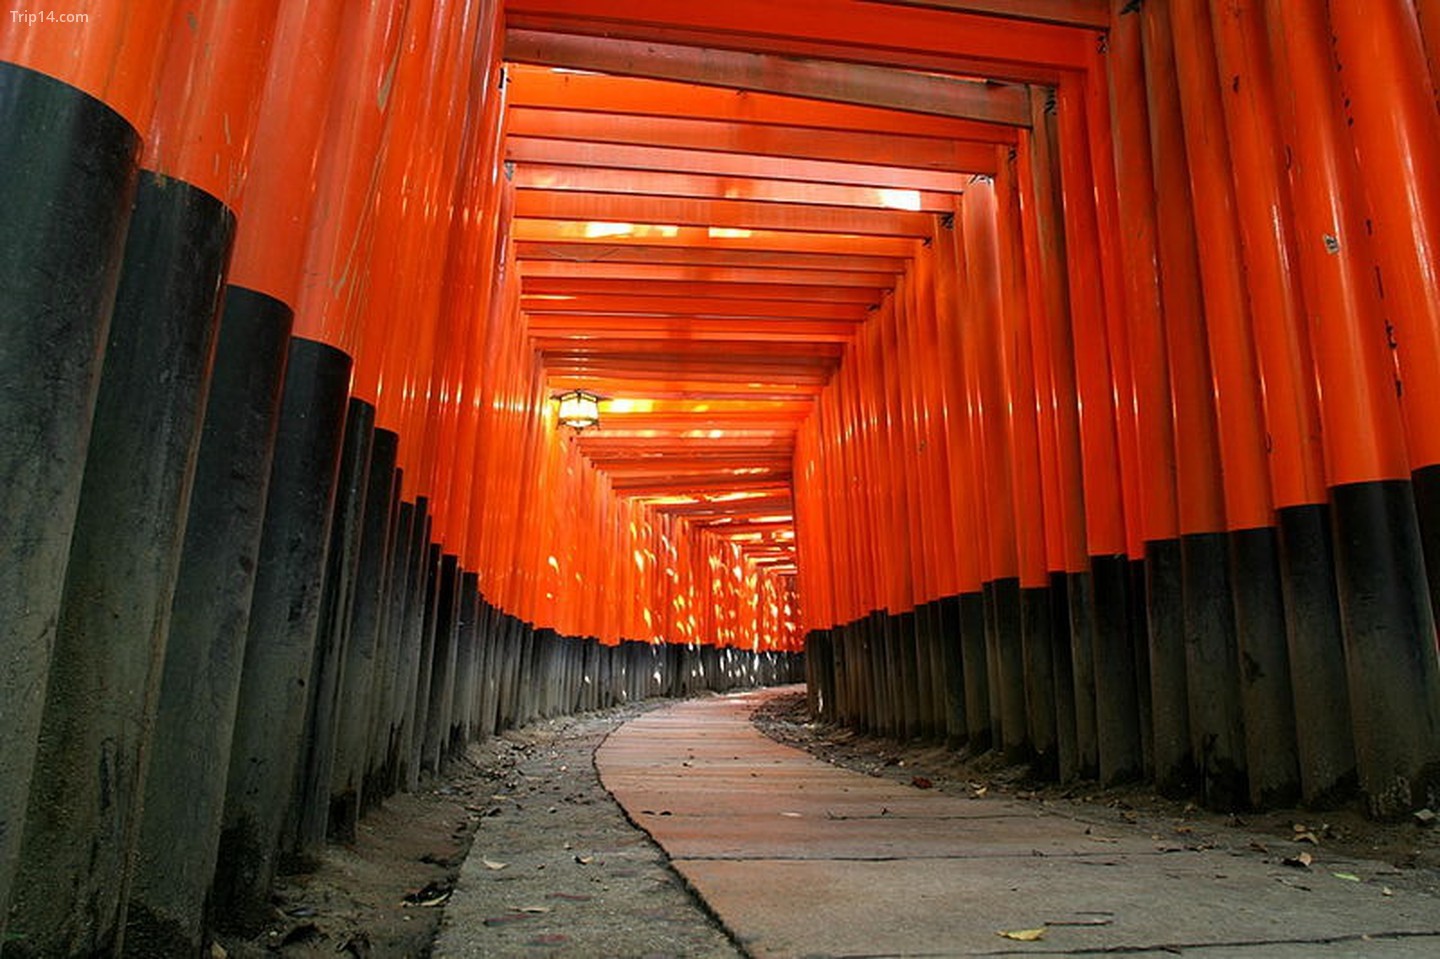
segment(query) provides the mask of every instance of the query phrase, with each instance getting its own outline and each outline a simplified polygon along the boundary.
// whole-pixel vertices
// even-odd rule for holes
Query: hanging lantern
[[[599,413],[598,404],[601,399],[598,395],[577,389],[564,392],[554,397],[558,404],[558,418],[560,422],[578,432],[599,425]]]

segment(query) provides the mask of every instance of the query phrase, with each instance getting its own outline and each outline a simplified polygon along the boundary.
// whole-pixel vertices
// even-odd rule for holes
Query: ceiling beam
[[[962,192],[970,178],[967,174],[942,171],[911,169],[895,166],[741,154],[629,144],[593,143],[571,140],[515,136],[513,131],[506,141],[506,160],[516,164],[537,163],[581,167],[698,174],[811,183],[823,183],[885,189],[906,189],[948,193]]]
[[[544,302],[533,297],[584,296],[624,296],[636,299],[690,297],[860,304],[863,308],[878,302],[877,290],[853,286],[826,286],[752,282],[748,283],[701,281],[654,277],[640,284],[612,278],[580,277],[538,277],[523,273],[521,284],[522,297],[529,296],[536,309],[545,309]],[[550,299],[551,303],[560,304],[567,301]]]
[[[813,234],[766,230],[752,230],[746,235],[712,235],[707,229],[669,224],[637,223],[624,225],[632,229],[617,231],[596,228],[595,223],[584,220],[547,220],[517,217],[512,224],[512,236],[517,241],[562,241],[570,243],[590,243],[612,248],[632,243],[638,246],[739,251],[763,251],[779,253],[813,253],[910,258],[921,245],[919,240],[901,237],[865,236],[842,234]]]
[[[663,338],[711,342],[752,342],[803,340],[838,343],[850,342],[859,324],[851,321],[711,318],[668,319],[664,317],[590,316],[563,314],[530,314],[528,318],[529,331],[538,348],[545,349],[569,342],[603,339],[616,340]]]
[[[870,133],[801,127],[750,124],[680,118],[606,115],[575,111],[515,107],[508,110],[508,130],[515,136],[762,155],[965,173],[993,174],[997,166],[996,145],[992,142]]]
[[[900,16],[882,4],[856,3],[849,0],[735,0],[677,3],[672,0],[506,0],[506,23],[512,29],[537,29],[671,43],[675,29],[706,37],[701,45],[737,49],[764,50],[763,40],[780,40],[783,53],[783,40],[800,39],[823,51],[819,58],[886,63],[881,54],[891,53],[902,62],[921,56],[952,64],[951,72],[988,77],[1004,76],[1014,71],[1029,73],[1038,66],[1052,70],[1085,69],[1094,41],[1090,32],[1053,24],[997,18],[989,15],[917,7]]]
[[[521,63],[592,71],[599,73],[755,92],[1017,127],[1030,125],[1030,114],[1025,88],[876,66],[662,43],[513,29],[506,32],[505,59]]]
[[[923,238],[932,236],[938,222],[935,214],[900,210],[876,210],[721,199],[699,199],[653,195],[644,196],[537,189],[517,189],[513,208],[515,217],[548,220],[579,220],[593,222],[648,222],[707,228]]]
[[[653,263],[639,263],[530,258],[518,260],[523,291],[546,292],[566,292],[559,284],[582,283],[643,283],[647,287],[652,284],[693,283],[745,286],[753,284],[789,288],[807,287],[827,290],[833,294],[873,299],[892,284],[881,274],[843,271]]]
[[[636,243],[607,244],[602,241],[577,242],[532,240],[515,243],[516,257],[523,271],[549,263],[559,266],[572,264],[589,266],[654,265],[677,266],[689,269],[711,269],[720,268],[807,271],[835,271],[853,274],[873,274],[872,280],[888,287],[893,285],[893,276],[903,273],[907,262],[903,257],[836,253],[809,253],[784,250],[747,250],[653,246]]]
[[[512,180],[517,188],[630,195],[664,195],[696,199],[737,200],[879,210],[905,210],[935,213],[954,212],[955,194],[930,191],[915,191],[786,180],[758,179],[695,173],[644,171],[530,163],[517,164]]]
[[[547,295],[522,296],[521,310],[532,318],[558,317],[588,323],[592,317],[605,322],[612,319],[705,317],[712,318],[772,318],[778,320],[805,319],[859,322],[865,318],[870,305],[863,302],[819,302],[807,300],[764,299],[718,296],[682,296],[588,293],[560,299]]]
[[[863,0],[865,2],[891,6],[916,7],[1033,21],[1098,30],[1107,30],[1111,23],[1108,0]]]

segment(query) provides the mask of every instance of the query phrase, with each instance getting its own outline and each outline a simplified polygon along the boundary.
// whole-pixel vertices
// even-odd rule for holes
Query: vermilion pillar
[[[1275,635],[1273,609],[1280,599],[1278,575],[1274,560],[1273,517],[1259,368],[1253,347],[1251,314],[1239,246],[1235,197],[1208,9],[1202,4],[1187,0],[1170,7],[1195,213],[1201,275],[1221,449],[1238,658],[1244,656],[1247,643],[1273,644],[1284,639]],[[1266,748],[1260,713],[1251,721],[1253,687],[1240,675],[1247,760],[1262,755]],[[1220,802],[1226,802],[1224,778],[1247,797],[1255,794],[1239,775],[1240,764],[1224,773],[1227,758],[1201,757],[1209,786],[1213,784]],[[1274,783],[1293,781],[1293,773],[1277,767]],[[1264,714],[1274,720],[1284,715],[1284,709],[1265,709]],[[1272,782],[1262,776],[1258,789],[1268,789]]]
[[[1056,154],[1057,137],[1053,95],[1032,89],[1031,136],[1022,139],[1018,158],[1030,174],[1021,201],[1025,225],[1029,299],[1035,318],[1032,341],[1037,382],[1044,514],[1051,589],[1059,772],[1062,781],[1097,772],[1090,603],[1083,601],[1087,566],[1083,475],[1068,281],[1065,273],[1066,247]]]
[[[1301,226],[1302,276],[1317,295],[1312,328],[1322,395],[1337,571],[1358,769],[1373,814],[1400,816],[1434,791],[1440,735],[1440,680],[1434,628],[1436,441],[1433,426],[1440,319],[1434,268],[1440,205],[1428,165],[1440,159],[1440,119],[1423,85],[1424,65],[1415,21],[1408,3],[1329,3],[1334,75],[1324,76],[1322,9],[1310,2],[1282,11],[1268,5],[1272,43],[1296,75],[1297,90],[1328,106],[1330,115],[1312,123],[1290,112],[1288,134],[1310,149],[1291,179]],[[1407,425],[1403,448],[1391,397],[1397,397]],[[1401,450],[1407,451],[1414,487],[1403,482]],[[1423,602],[1421,568],[1428,569],[1432,604]],[[1371,262],[1378,267],[1378,285],[1366,273]]]
[[[1157,552],[1150,572],[1158,579],[1174,576],[1180,590],[1188,744],[1163,739],[1157,716],[1156,784],[1169,793],[1186,793],[1197,785],[1193,770],[1202,757],[1222,758],[1226,763],[1243,750],[1233,622],[1224,545],[1225,519],[1218,436],[1185,144],[1168,9],[1154,4],[1142,10],[1143,47],[1156,209],[1156,252],[1159,264],[1173,423],[1179,550],[1171,568]],[[1152,656],[1152,681],[1165,676],[1173,683],[1173,669],[1165,656]],[[1152,632],[1176,628],[1170,621],[1152,622]],[[1174,749],[1162,763],[1161,746]],[[1156,706],[1164,704],[1156,689]]]
[[[1090,606],[1099,773],[1106,782],[1139,776],[1143,769],[1133,646],[1129,631],[1129,586],[1126,487],[1133,484],[1132,456],[1127,450],[1133,437],[1133,393],[1129,384],[1128,355],[1123,339],[1123,303],[1111,251],[1101,231],[1109,228],[1107,209],[1095,201],[1105,169],[1094,161],[1105,159],[1102,151],[1093,152],[1091,124],[1105,120],[1089,88],[1101,78],[1065,77],[1059,89],[1060,164],[1066,226],[1068,271],[1084,483],[1087,546],[1090,569],[1086,582],[1070,596],[1071,602]],[[1119,327],[1112,330],[1109,322],[1118,315]]]
[[[1333,634],[1337,626],[1329,561],[1325,557],[1323,490],[1318,417],[1308,341],[1300,317],[1304,305],[1294,264],[1290,205],[1282,189],[1283,160],[1273,148],[1278,131],[1262,28],[1254,6],[1224,8],[1210,5],[1230,161],[1238,228],[1257,367],[1264,388],[1261,397],[1276,528],[1272,535],[1246,534],[1246,549],[1233,549],[1237,611],[1243,665],[1242,676],[1252,801],[1260,805],[1288,804],[1299,795],[1299,766],[1287,636],[1304,643],[1306,636]],[[1248,590],[1254,562],[1278,569],[1280,596]]]
[[[997,147],[996,205],[1002,300],[1002,318],[999,340],[1010,451],[1010,473],[1016,513],[1016,540],[1021,632],[1029,742],[1038,774],[1048,777],[1057,776],[1054,652],[1054,621],[1046,551],[1046,524],[1033,341],[1034,313],[1027,273],[1024,232],[1020,206],[1020,164],[1016,150]]]
[[[0,283],[7,292],[0,310],[0,512],[7,518],[0,541],[9,560],[0,571],[0,626],[7,643],[0,674],[0,718],[8,731],[0,747],[0,936],[5,936],[11,888],[18,857],[51,658],[106,339],[134,195],[142,132],[149,126],[152,96],[165,45],[171,4],[158,2],[139,9],[116,2],[86,4],[82,23],[10,21],[0,33],[0,150],[6,174],[0,187]]]
[[[1137,455],[1138,525],[1143,545],[1143,568],[1132,570],[1133,603],[1143,602],[1143,616],[1135,616],[1131,633],[1136,642],[1137,682],[1146,770],[1170,790],[1190,757],[1182,607],[1180,548],[1176,499],[1175,435],[1173,428],[1165,320],[1161,302],[1156,205],[1139,11],[1126,7],[1115,16],[1106,57],[1120,241],[1126,264],[1123,287],[1133,395]]]

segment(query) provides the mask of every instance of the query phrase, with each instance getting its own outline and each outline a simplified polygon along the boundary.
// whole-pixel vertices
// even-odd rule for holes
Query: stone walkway
[[[1012,799],[956,797],[842,770],[765,737],[749,723],[750,712],[774,690],[680,703],[636,718],[611,734],[595,755],[602,781],[638,825],[646,829],[738,943],[754,957],[837,957],[1103,954],[1296,957],[1432,957],[1440,955],[1440,897],[1401,882],[1388,864],[1326,857],[1323,865],[1291,867],[1257,849],[1191,847],[1139,831],[1091,824]],[[996,934],[1001,932],[1041,937],[1023,942]]]

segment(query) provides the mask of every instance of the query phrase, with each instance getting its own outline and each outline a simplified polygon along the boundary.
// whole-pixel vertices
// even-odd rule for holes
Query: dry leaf
[[[582,865],[588,865],[594,861],[594,856],[577,856],[574,857],[574,861]]]
[[[523,913],[538,914],[548,913],[552,911],[550,907],[542,906],[523,906],[516,907],[516,911]]]
[[[921,776],[916,776],[912,778],[911,785],[916,788],[921,789],[929,789],[933,788],[933,782],[929,778]]]
[[[1038,927],[1040,928],[1006,931],[997,931],[997,935],[1011,940],[1020,941],[1037,941],[1043,939],[1046,931],[1045,927]]]
[[[1307,852],[1302,852],[1293,857],[1288,857],[1282,860],[1283,865],[1299,868],[1309,868],[1313,861],[1313,857]]]
[[[483,864],[487,869],[499,871],[507,867],[508,863],[494,861],[487,859],[482,859]]]

